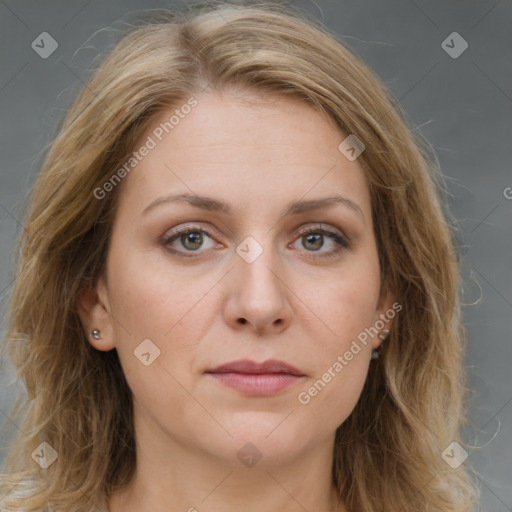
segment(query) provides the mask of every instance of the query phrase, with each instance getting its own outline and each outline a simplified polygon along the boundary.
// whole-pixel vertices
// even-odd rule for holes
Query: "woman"
[[[413,134],[380,81],[326,28],[290,9],[266,4],[247,6],[215,2],[180,14],[166,11],[129,31],[102,63],[70,109],[36,182],[23,235],[6,341],[11,358],[27,388],[29,409],[4,470],[2,507],[27,510],[192,511],[251,510],[282,511],[468,511],[475,502],[476,490],[463,463],[449,465],[441,454],[461,438],[464,344],[459,312],[457,259],[443,201],[441,176],[423,141]]]

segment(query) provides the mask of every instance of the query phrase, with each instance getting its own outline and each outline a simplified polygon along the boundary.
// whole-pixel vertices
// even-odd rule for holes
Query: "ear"
[[[399,303],[395,301],[395,295],[392,289],[389,276],[386,276],[382,282],[378,301],[374,318],[374,326],[378,329],[379,333],[385,335],[382,331],[386,330],[390,331],[392,326],[393,320],[397,313],[403,308]],[[374,351],[382,344],[383,340],[378,336],[374,336],[372,342],[372,347]]]
[[[100,277],[94,287],[86,286],[80,291],[77,301],[77,310],[85,330],[87,339],[92,346],[101,351],[108,351],[115,348],[113,321],[111,316],[107,290],[104,278]],[[90,333],[97,328],[100,332],[101,339],[97,340],[91,337]]]

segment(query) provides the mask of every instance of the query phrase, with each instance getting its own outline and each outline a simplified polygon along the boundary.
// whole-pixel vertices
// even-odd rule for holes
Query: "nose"
[[[229,295],[226,302],[224,312],[226,323],[236,330],[251,330],[258,334],[276,334],[286,329],[289,325],[292,312],[289,300],[291,292],[287,284],[283,269],[270,244],[262,245],[263,251],[254,261],[250,262],[237,254],[235,256],[234,267],[230,273],[229,286]]]

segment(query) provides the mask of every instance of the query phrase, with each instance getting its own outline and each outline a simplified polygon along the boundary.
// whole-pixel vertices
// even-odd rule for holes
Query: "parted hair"
[[[113,218],[121,187],[116,187],[99,201],[94,194],[126,160],[139,137],[164,109],[181,105],[197,93],[230,88],[298,98],[315,108],[344,135],[355,135],[366,147],[358,159],[367,177],[382,277],[388,281],[401,308],[378,360],[371,360],[368,377],[354,410],[336,431],[331,477],[350,512],[463,512],[473,508],[479,492],[466,464],[452,469],[440,455],[451,442],[458,441],[466,416],[465,334],[461,319],[459,264],[455,235],[456,225],[448,211],[445,184],[434,151],[408,120],[389,90],[340,37],[304,12],[283,3],[195,2],[177,10],[161,9],[149,11],[123,32],[89,77],[59,125],[30,194],[16,256],[17,267],[2,346],[27,391],[15,402],[9,418],[19,426],[0,477],[1,506],[10,509],[86,512],[104,504],[104,499],[130,482],[136,463],[132,399],[116,350],[101,352],[91,346],[77,311],[77,299],[82,289],[93,286],[105,267]],[[31,455],[45,441],[59,456],[44,470]]]

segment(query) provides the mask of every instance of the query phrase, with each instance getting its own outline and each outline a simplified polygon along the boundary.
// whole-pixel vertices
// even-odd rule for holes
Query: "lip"
[[[299,376],[304,376],[304,374],[297,368],[285,362],[274,359],[270,359],[260,363],[247,359],[243,359],[226,363],[207,371],[207,373],[231,373],[254,374],[284,373]]]
[[[226,386],[237,390],[247,395],[254,396],[266,396],[278,393],[292,386],[306,376],[299,370],[293,366],[282,361],[273,359],[259,363],[249,360],[240,360],[226,363],[206,372],[222,384]]]

